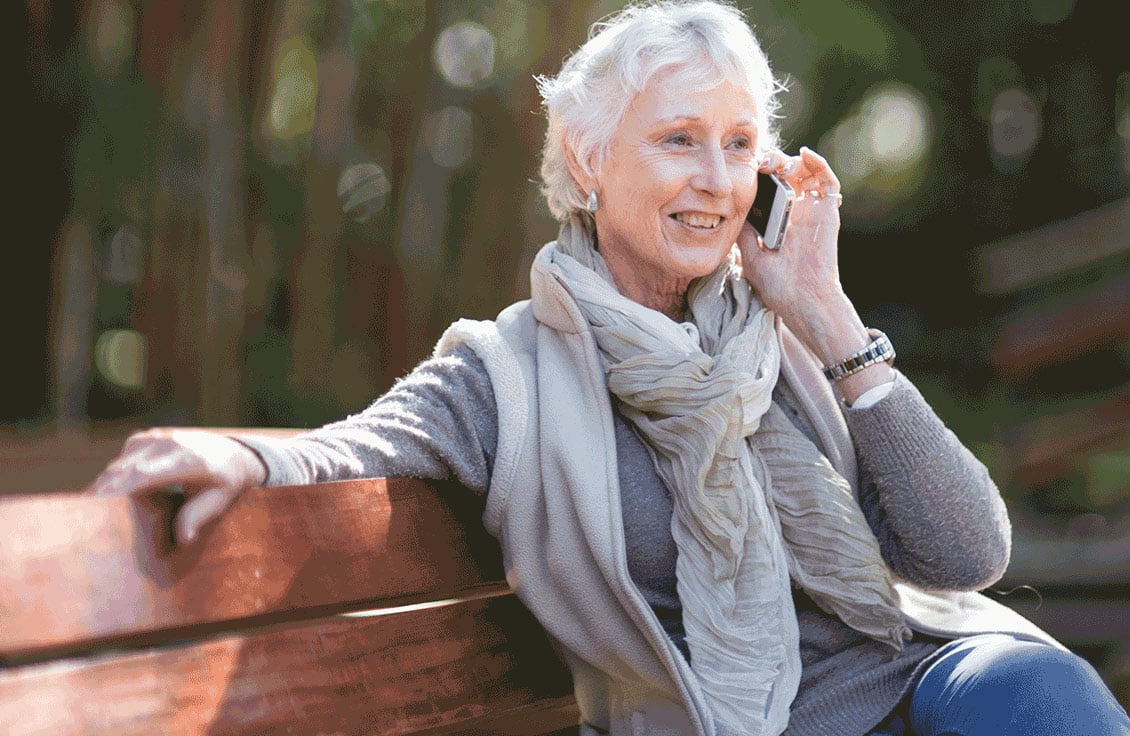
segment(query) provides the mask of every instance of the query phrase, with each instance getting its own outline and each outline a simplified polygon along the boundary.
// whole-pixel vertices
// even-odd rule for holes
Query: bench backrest
[[[250,491],[191,547],[174,547],[170,521],[181,497],[166,493],[143,499],[102,499],[72,492],[0,498],[0,734],[89,734],[452,733],[540,734],[574,732],[577,716],[569,675],[536,622],[511,593],[503,577],[497,544],[481,529],[481,500],[459,487],[408,480],[377,479]]]

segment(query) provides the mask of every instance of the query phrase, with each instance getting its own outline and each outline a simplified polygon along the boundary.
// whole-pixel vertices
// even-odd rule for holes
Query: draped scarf
[[[576,215],[563,224],[552,258],[595,338],[610,391],[623,415],[643,437],[656,468],[674,498],[671,531],[678,550],[676,576],[691,664],[716,724],[723,733],[778,734],[784,730],[800,678],[799,640],[789,578],[806,591],[820,607],[856,630],[899,650],[911,635],[899,606],[893,579],[849,484],[772,400],[781,360],[773,313],[762,305],[741,275],[736,249],[715,272],[691,283],[687,293],[688,321],[681,324],[620,294],[596,245],[591,222]]]

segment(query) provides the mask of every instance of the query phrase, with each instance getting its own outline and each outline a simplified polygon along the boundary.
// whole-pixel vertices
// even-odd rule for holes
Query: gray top
[[[845,412],[860,462],[860,503],[891,570],[904,580],[932,589],[978,589],[996,580],[1007,566],[1009,527],[997,490],[985,469],[943,424],[910,382],[898,373],[893,391],[871,408]],[[409,477],[456,480],[480,494],[487,491],[497,443],[498,423],[494,394],[485,367],[469,347],[461,346],[447,356],[426,361],[363,412],[286,442],[262,437],[239,438],[262,457],[268,469],[268,485],[291,485],[364,477]],[[799,589],[794,591],[800,634],[802,677],[786,735],[864,735],[886,716],[905,694],[915,670],[943,641],[917,633],[900,655],[826,614]],[[677,550],[670,531],[672,501],[640,437],[613,406],[629,573],[675,643],[686,653],[675,574]],[[816,442],[814,432],[799,412],[792,392],[782,381],[774,396],[800,430]]]

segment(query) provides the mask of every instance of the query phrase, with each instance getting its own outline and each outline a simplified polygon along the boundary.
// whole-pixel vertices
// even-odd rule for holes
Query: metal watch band
[[[872,328],[867,331],[872,340],[866,347],[839,363],[824,367],[824,374],[830,381],[839,381],[845,377],[876,363],[883,362],[893,362],[896,354],[892,344],[886,334],[879,330]]]

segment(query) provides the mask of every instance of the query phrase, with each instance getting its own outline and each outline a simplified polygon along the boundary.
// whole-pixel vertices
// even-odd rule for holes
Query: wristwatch
[[[863,349],[842,361],[832,365],[824,367],[824,374],[830,381],[839,381],[845,377],[876,363],[883,362],[892,363],[896,355],[894,348],[887,335],[878,329],[870,328],[868,334],[872,341]]]

